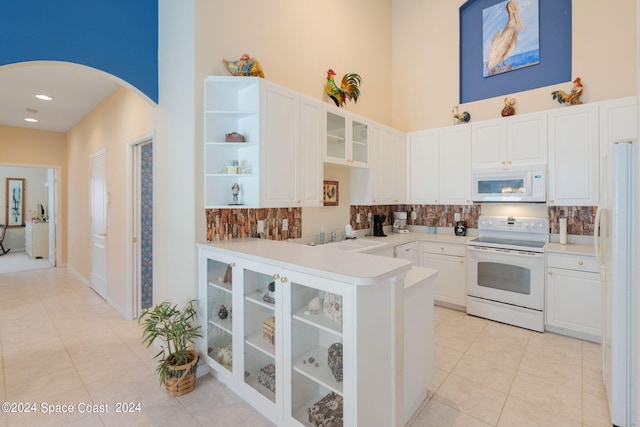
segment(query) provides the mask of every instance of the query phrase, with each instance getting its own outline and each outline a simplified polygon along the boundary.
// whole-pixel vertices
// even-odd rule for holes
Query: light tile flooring
[[[37,413],[0,413],[0,426],[184,426],[259,427],[273,425],[210,375],[200,378],[195,392],[177,398],[168,396],[154,374],[153,350],[142,346],[136,321],[125,321],[104,301],[63,268],[48,269],[0,275],[0,401],[36,404]],[[600,380],[600,351],[597,345],[548,333],[541,334],[468,316],[463,313],[435,307],[435,373],[428,398],[412,421],[412,426],[602,426],[609,425],[607,406]],[[140,403],[140,412],[115,413],[117,402]],[[43,413],[43,404],[59,409],[70,404],[75,413]],[[107,405],[109,413],[90,413],[85,410],[93,405]]]

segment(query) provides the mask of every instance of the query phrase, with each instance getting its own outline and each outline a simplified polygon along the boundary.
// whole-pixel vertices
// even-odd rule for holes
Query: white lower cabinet
[[[396,391],[395,368],[397,327],[392,320],[395,307],[388,303],[402,296],[387,280],[364,286],[324,278],[284,268],[277,261],[257,262],[253,259],[200,247],[200,276],[203,328],[206,332],[201,351],[216,377],[277,425],[294,426],[314,426],[309,420],[309,409],[328,395],[336,405],[343,407],[344,426],[394,425],[401,415],[395,407]],[[342,377],[335,375],[329,367],[330,348],[342,350]],[[219,315],[223,304],[228,314],[223,320]],[[314,312],[312,304],[319,301],[320,312]],[[323,308],[332,301],[336,310]]]
[[[602,319],[602,287],[595,257],[590,255],[564,254],[547,252],[547,268],[545,328],[550,331],[600,343]]]
[[[48,258],[49,252],[48,239],[49,227],[48,223],[41,222],[39,223],[26,223],[25,228],[25,251],[32,259],[41,258]]]
[[[438,271],[438,275],[435,279],[434,302],[438,304],[457,309],[462,310],[466,307],[466,297],[467,293],[466,284],[466,245],[462,244],[434,242],[428,241],[423,241],[423,253],[422,266],[434,269]]]

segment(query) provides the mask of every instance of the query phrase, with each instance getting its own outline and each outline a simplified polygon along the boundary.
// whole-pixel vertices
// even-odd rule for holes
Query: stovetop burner
[[[478,237],[469,241],[468,244],[474,246],[509,249],[536,252],[543,252],[547,242],[549,241],[549,223],[547,218],[521,218],[490,216],[480,216],[478,223]]]

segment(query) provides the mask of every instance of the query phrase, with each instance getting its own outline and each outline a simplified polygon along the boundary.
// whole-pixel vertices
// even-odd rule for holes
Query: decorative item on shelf
[[[334,102],[337,107],[342,107],[348,100],[352,100],[357,103],[360,93],[361,78],[359,74],[353,73],[348,73],[344,75],[341,81],[341,85],[339,88],[336,84],[333,77],[337,73],[332,69],[327,70],[327,81],[325,85],[325,92]]]
[[[569,94],[560,90],[551,92],[552,98],[561,104],[569,106],[582,104],[580,97],[583,92],[583,87],[580,77],[576,77],[573,82],[573,86]]]
[[[229,164],[227,167],[227,174],[238,174],[239,170],[239,164],[238,160],[231,160],[230,159]]]
[[[263,295],[263,301],[264,301],[270,304],[274,304],[275,302],[275,281],[273,281],[268,284],[267,288],[267,292]]]
[[[276,388],[275,381],[275,371],[276,369],[274,363],[267,365],[260,369],[258,376],[258,380],[257,378],[258,383],[262,385],[269,390],[274,393]]]
[[[219,347],[216,351],[217,355],[216,360],[220,363],[224,365],[231,366],[232,364],[233,353],[232,352],[232,346],[233,345],[229,344],[222,347]]]
[[[323,309],[323,305],[322,301],[319,297],[315,297],[307,303],[307,308],[304,313],[306,315],[316,314],[320,313]]]
[[[258,60],[246,53],[241,56],[241,58],[235,61],[232,61],[224,59],[222,61],[225,66],[230,73],[235,76],[255,76],[263,78],[265,77],[263,70]]]
[[[331,292],[327,292],[324,299],[323,310],[326,316],[338,323],[342,323],[342,296]]]
[[[242,135],[236,132],[233,132],[225,134],[225,142],[234,143],[241,143],[245,142],[245,137]]]
[[[459,112],[459,106],[457,105],[455,106],[454,106],[451,112],[452,112],[453,118],[453,123],[456,124],[466,123],[470,121],[472,119],[471,118],[470,114],[466,111],[462,113]]]
[[[275,316],[270,316],[265,319],[263,323],[263,339],[270,344],[275,345]]]
[[[308,408],[308,421],[317,427],[337,427],[343,425],[343,397],[334,392],[330,392],[317,402]]]
[[[232,284],[232,268],[233,270],[232,264],[227,265],[227,266],[223,280],[223,283],[227,283]]]
[[[328,349],[328,365],[334,377],[337,382],[342,382],[343,378],[343,348],[342,343],[333,343]]]
[[[232,192],[233,200],[231,204],[232,205],[241,205],[240,200],[239,202],[240,187],[238,183],[234,183],[231,188]]]
[[[218,317],[223,320],[227,318],[229,314],[227,309],[225,305],[221,305],[218,312]]]
[[[516,98],[505,98],[504,101],[504,107],[501,112],[501,117],[506,117],[511,116],[515,114],[515,108],[514,106],[516,102]]]
[[[156,372],[159,376],[160,383],[165,385],[167,392],[173,396],[185,395],[195,388],[198,354],[193,348],[195,340],[202,337],[200,331],[201,327],[195,321],[197,316],[196,301],[191,299],[181,310],[167,300],[153,307],[145,309],[140,313],[138,324],[143,326],[142,330],[143,342],[149,347],[158,339],[163,341],[162,350],[155,355],[159,360]]]

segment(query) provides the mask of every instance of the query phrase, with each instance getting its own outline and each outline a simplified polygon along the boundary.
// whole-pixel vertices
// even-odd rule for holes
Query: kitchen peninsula
[[[415,283],[411,290],[422,288],[436,273],[433,269],[415,268],[406,260],[338,250],[328,245],[314,246],[254,238],[198,244],[203,333],[205,337],[200,350],[215,376],[278,425],[314,426],[313,420],[337,415],[326,408],[339,408],[345,426],[404,425],[406,421],[405,399],[414,400],[416,396],[404,396],[405,368],[405,332],[404,317],[406,287]],[[424,306],[433,308],[433,293],[429,291]],[[431,374],[426,372],[424,398]],[[432,321],[424,329],[433,331]],[[228,317],[221,309],[228,309]]]

